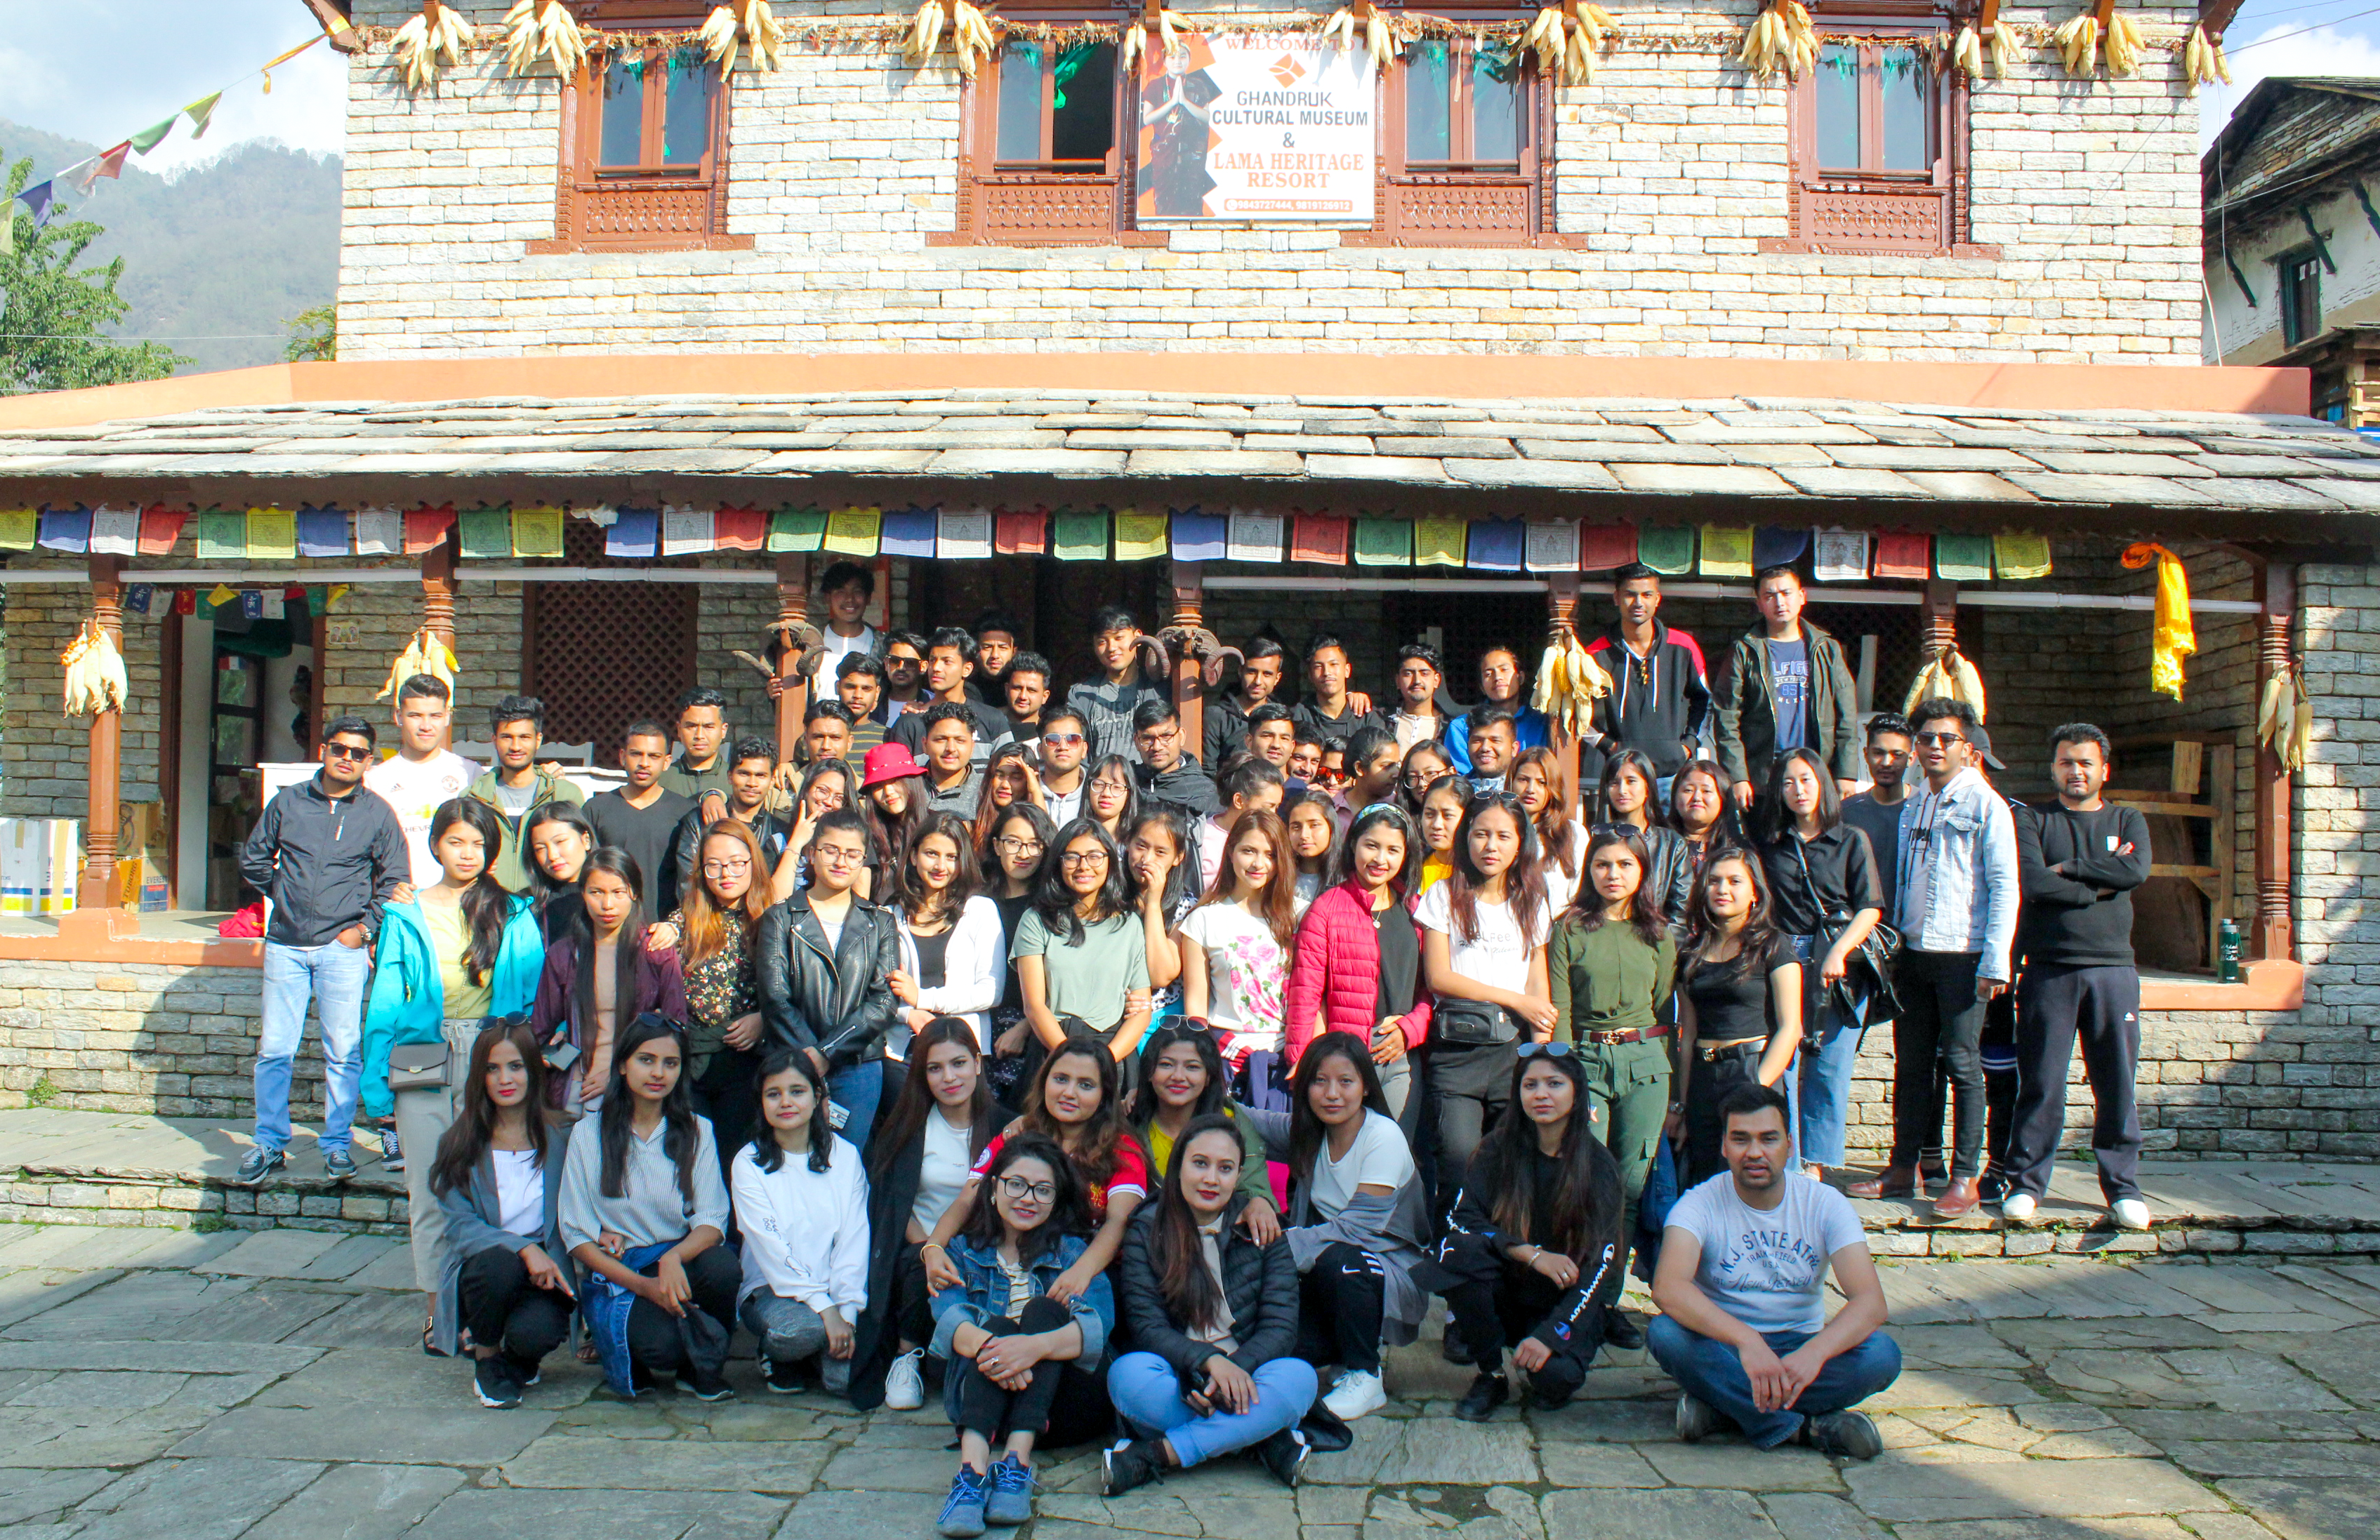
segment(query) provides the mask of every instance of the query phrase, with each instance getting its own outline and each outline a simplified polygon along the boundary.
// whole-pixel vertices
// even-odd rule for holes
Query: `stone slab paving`
[[[2365,1540],[2380,1532],[2380,1267],[2353,1260],[2149,1256],[1884,1262],[1907,1372],[1871,1404],[1888,1448],[1876,1461],[1840,1463],[1801,1449],[1761,1453],[1729,1437],[1683,1447],[1670,1437],[1672,1389],[1642,1354],[1616,1354],[1571,1407],[1467,1425],[1449,1414],[1467,1374],[1438,1359],[1435,1337],[1390,1355],[1391,1402],[1343,1453],[1316,1457],[1294,1494],[1238,1461],[1107,1501],[1089,1450],[1060,1451],[1044,1462],[1038,1516],[1019,1540],[1154,1536],[1196,1540]],[[953,1460],[939,1413],[860,1414],[819,1394],[768,1395],[747,1359],[730,1369],[740,1396],[713,1405],[669,1393],[624,1405],[576,1362],[554,1363],[519,1412],[480,1410],[461,1365],[419,1352],[419,1300],[403,1288],[403,1247],[371,1237],[287,1231],[199,1236],[0,1225],[0,1527],[13,1540],[480,1540],[493,1533],[528,1540],[875,1540],[928,1535]]]

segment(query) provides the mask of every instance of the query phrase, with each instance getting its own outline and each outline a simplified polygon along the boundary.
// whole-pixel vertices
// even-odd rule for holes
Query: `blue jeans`
[[[1184,1468],[1254,1446],[1298,1422],[1312,1406],[1319,1386],[1315,1369],[1302,1359],[1290,1357],[1269,1361],[1252,1373],[1257,1395],[1246,1413],[1214,1413],[1201,1417],[1182,1397],[1180,1376],[1166,1360],[1152,1352],[1134,1352],[1118,1358],[1109,1370],[1109,1391],[1117,1412],[1139,1437],[1165,1437]]]
[[[1826,992],[1817,980],[1815,938],[1790,937],[1804,967],[1803,1036],[1795,1073],[1787,1077],[1797,1092],[1797,1155],[1805,1163],[1840,1168],[1847,1162],[1845,1134],[1853,1071],[1864,1028],[1835,1005],[1822,1002]]]
[[[1845,1410],[1894,1383],[1901,1370],[1901,1355],[1895,1340],[1879,1331],[1828,1362],[1790,1409],[1758,1411],[1737,1349],[1728,1343],[1695,1334],[1668,1316],[1658,1316],[1647,1324],[1647,1345],[1653,1356],[1683,1391],[1734,1421],[1753,1444],[1772,1449],[1793,1437],[1807,1417]],[[1815,1334],[1787,1331],[1762,1333],[1764,1340],[1780,1359],[1800,1348]]]
[[[274,1151],[285,1150],[291,1137],[289,1101],[295,1058],[301,1042],[310,997],[319,1012],[325,1073],[325,1114],[318,1146],[326,1154],[347,1151],[359,1093],[361,1011],[371,955],[368,948],[349,948],[335,941],[314,947],[296,947],[267,941],[263,949],[261,1038],[254,1073],[257,1146]]]
[[[883,1094],[884,1071],[881,1060],[870,1058],[850,1066],[832,1071],[828,1077],[829,1098],[833,1104],[843,1108],[849,1116],[838,1132],[856,1147],[865,1149]]]

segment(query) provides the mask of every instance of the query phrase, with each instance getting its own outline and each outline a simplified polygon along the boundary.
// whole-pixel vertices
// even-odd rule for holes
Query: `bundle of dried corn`
[[[398,29],[392,42],[395,60],[407,89],[417,92],[435,85],[443,68],[460,65],[471,35],[468,22],[457,9],[440,4],[438,0],[424,0],[422,11]]]
[[[734,69],[741,49],[748,48],[750,61],[755,69],[772,70],[778,67],[778,55],[783,44],[784,29],[772,16],[770,0],[735,0],[716,6],[697,35],[711,62],[718,65],[723,76]]]
[[[516,77],[528,74],[542,57],[550,62],[556,75],[566,80],[576,75],[588,50],[585,36],[567,6],[559,0],[515,0],[503,21],[508,34],[505,48],[508,73]]]
[[[1980,36],[1973,26],[1961,26],[1953,39],[1949,49],[1950,66],[1961,71],[1971,83],[1978,81],[1983,78],[1983,51]]]
[[[1954,648],[1945,648],[1931,658],[1919,673],[1904,702],[1903,714],[1912,713],[1921,701],[1939,697],[1962,701],[1973,708],[1978,721],[1986,720],[1986,703],[1984,686],[1978,673]]]
[[[2194,26],[2186,42],[2182,54],[2185,78],[2190,92],[2193,95],[2199,87],[2219,80],[2225,83],[2230,83],[2228,63],[2218,37],[2210,37],[2203,25]]]
[[[2095,73],[2101,30],[2095,15],[2087,12],[2070,19],[2055,30],[2052,36],[2067,72],[2076,79],[2088,79]]]
[[[1608,35],[1619,30],[1619,20],[1598,5],[1584,4],[1572,15],[1561,6],[1545,6],[1523,34],[1521,47],[1537,53],[1541,73],[1566,85],[1578,86],[1592,83],[1597,57],[1603,52]]]
[[[2266,685],[2260,708],[2257,739],[2260,746],[2271,749],[2286,770],[2293,773],[2304,768],[2311,747],[2313,709],[2301,664],[2286,663],[2277,668]]]
[[[94,620],[87,618],[60,661],[64,667],[64,709],[67,715],[83,716],[122,709],[128,697],[128,681],[125,662],[110,634]]]
[[[442,681],[452,693],[459,667],[457,657],[438,635],[424,626],[409,637],[406,649],[393,661],[387,678],[373,698],[384,698],[399,689],[405,681],[418,674],[427,673]]]
[[[1747,28],[1738,60],[1754,78],[1764,79],[1780,71],[1794,80],[1815,65],[1818,45],[1809,13],[1800,0],[1772,0]]]
[[[2119,9],[2112,12],[2104,40],[2107,62],[2109,73],[2114,76],[2128,76],[2137,72],[2143,40],[2137,23]]]
[[[1987,31],[1990,41],[1990,54],[1993,74],[1996,79],[2007,79],[2011,73],[2017,58],[2017,52],[2020,41],[2013,27],[2008,24],[1996,22]]]
[[[920,63],[933,53],[944,37],[946,18],[949,37],[961,75],[972,81],[980,67],[998,47],[999,40],[983,11],[968,0],[922,0],[903,46],[904,56]]]
[[[1119,68],[1128,72],[1138,67],[1146,43],[1146,27],[1137,21],[1124,27],[1119,41]],[[1177,46],[1178,34],[1191,30],[1190,21],[1170,8],[1160,8],[1159,15],[1160,52],[1160,55]],[[1324,41],[1330,42],[1332,30],[1345,17],[1346,46],[1353,47],[1353,19],[1345,10],[1334,14],[1325,29]]]

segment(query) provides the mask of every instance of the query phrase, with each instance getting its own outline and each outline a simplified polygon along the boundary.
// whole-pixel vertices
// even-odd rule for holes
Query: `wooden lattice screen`
[[[678,696],[694,683],[698,638],[698,588],[685,583],[582,581],[524,585],[524,686],[546,706],[548,740],[565,743],[593,742],[598,764],[614,764],[624,728],[641,717],[668,721]],[[589,522],[567,520],[565,555],[574,566],[650,565],[612,562],[602,555],[603,532]]]

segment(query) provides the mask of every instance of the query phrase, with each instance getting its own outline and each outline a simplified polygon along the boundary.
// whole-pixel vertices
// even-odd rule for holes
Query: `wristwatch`
[[[1679,1100],[1673,1100],[1669,1106],[1669,1112],[1673,1115],[1682,1115],[1685,1110],[1684,1104]]]

